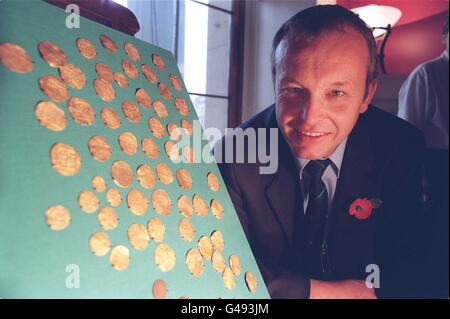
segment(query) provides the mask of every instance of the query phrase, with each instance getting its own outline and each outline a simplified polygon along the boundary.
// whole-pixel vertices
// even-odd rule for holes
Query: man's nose
[[[322,106],[323,104],[320,98],[310,95],[309,98],[305,102],[302,108],[302,112],[301,116],[304,124],[308,126],[314,126],[320,119],[322,115]]]

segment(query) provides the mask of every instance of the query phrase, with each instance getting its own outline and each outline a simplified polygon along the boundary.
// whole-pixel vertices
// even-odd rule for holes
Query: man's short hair
[[[273,42],[271,56],[272,80],[275,84],[276,64],[276,50],[281,41],[285,38],[297,44],[306,46],[323,33],[334,31],[343,31],[344,27],[348,26],[353,28],[363,36],[367,43],[369,51],[369,67],[366,79],[366,89],[372,81],[377,79],[379,74],[378,69],[377,56],[378,56],[376,44],[371,28],[353,12],[338,5],[316,5],[301,11],[292,17],[281,26],[274,37]]]

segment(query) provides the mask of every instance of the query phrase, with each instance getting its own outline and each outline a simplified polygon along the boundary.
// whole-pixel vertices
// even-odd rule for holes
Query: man
[[[399,92],[399,105],[398,116],[404,119],[419,128],[425,135],[426,143],[429,148],[449,150],[449,74],[448,53],[449,49],[448,38],[448,18],[442,30],[442,42],[446,45],[446,49],[439,57],[421,64],[411,73],[403,84]]]
[[[369,104],[376,90],[377,67],[375,42],[370,29],[353,13],[339,6],[315,6],[300,12],[287,21],[278,31],[273,41],[272,64],[276,103],[242,125],[242,129],[279,128],[278,170],[273,174],[259,174],[260,163],[224,163],[219,166],[246,235],[272,298],[363,298],[416,296],[422,274],[417,271],[420,248],[415,239],[420,232],[421,179],[420,158],[423,146],[423,139],[420,132],[402,120],[381,111]],[[371,273],[374,286],[366,285],[365,280]]]

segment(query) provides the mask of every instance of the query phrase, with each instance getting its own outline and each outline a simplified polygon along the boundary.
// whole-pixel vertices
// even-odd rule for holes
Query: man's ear
[[[377,87],[377,82],[378,81],[374,80],[368,86],[366,95],[360,107],[360,113],[362,113],[366,112],[371,101],[375,94]]]

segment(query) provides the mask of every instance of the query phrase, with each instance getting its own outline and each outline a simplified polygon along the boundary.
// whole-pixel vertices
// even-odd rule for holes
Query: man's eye
[[[285,89],[286,92],[291,93],[298,94],[302,94],[304,92],[303,89],[295,87],[289,87]]]
[[[340,90],[332,90],[331,93],[331,95],[336,97],[340,97],[344,95],[344,92]]]

